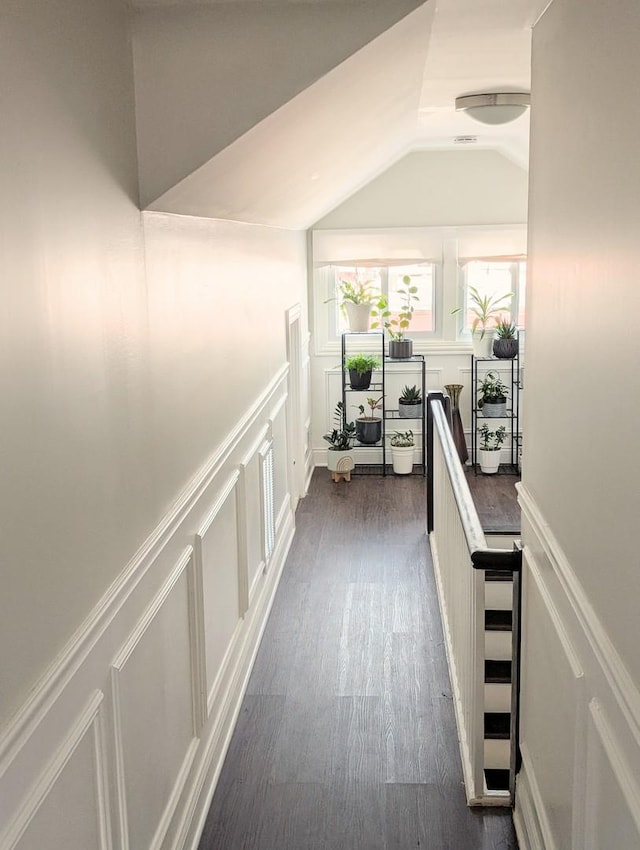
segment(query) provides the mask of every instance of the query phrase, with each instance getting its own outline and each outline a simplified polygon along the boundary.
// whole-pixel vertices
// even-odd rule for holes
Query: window
[[[465,263],[462,268],[462,276],[463,290],[466,298],[469,286],[476,288],[482,296],[487,295],[499,298],[506,293],[513,292],[515,296],[509,301],[505,301],[504,317],[516,323],[519,329],[523,329],[525,324],[525,306],[526,262],[522,260],[510,261],[495,261],[473,260]],[[470,330],[474,317],[469,305],[465,302],[463,330]]]
[[[353,266],[331,266],[329,278],[330,298],[330,333],[336,337],[348,329],[346,318],[340,308],[339,285],[341,280],[357,283],[369,282],[373,291],[387,295],[390,311],[395,314],[402,308],[402,297],[397,290],[403,287],[403,279],[407,274],[411,279],[411,285],[416,286],[419,300],[416,304],[408,335],[415,339],[435,334],[437,326],[437,313],[435,305],[436,291],[436,263],[427,262],[402,266],[357,267]]]

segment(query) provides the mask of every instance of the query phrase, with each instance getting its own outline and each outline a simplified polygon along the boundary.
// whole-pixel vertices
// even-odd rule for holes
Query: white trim
[[[546,845],[542,828],[538,816],[539,808],[542,804],[540,791],[525,762],[525,756],[523,752],[523,766],[516,779],[516,803],[513,815],[513,820],[520,850],[553,850],[555,845],[551,837],[551,844]]]
[[[159,850],[162,846],[177,808],[188,779],[200,742],[199,738],[194,738],[190,743],[179,770],[168,800],[163,811],[156,831],[150,845],[149,850]]]
[[[129,838],[125,768],[122,729],[122,719],[120,699],[120,675],[139,643],[168,598],[171,592],[193,559],[195,550],[188,545],[158,592],[143,614],[130,636],[112,663],[111,670],[112,701],[116,789],[118,804],[117,811],[120,834],[118,846],[125,850],[130,847]],[[165,833],[159,831],[162,826],[166,832],[183,788],[188,770],[187,762],[190,756],[189,767],[193,759],[198,742],[197,713],[193,704],[193,679],[196,672],[192,667],[190,676],[192,687],[192,704],[191,708],[193,737],[155,834],[150,850],[156,850],[164,838]],[[190,656],[193,657],[194,647],[190,630]],[[178,789],[176,784],[181,781],[183,786]],[[168,809],[173,802],[174,809]]]
[[[135,554],[64,648],[37,683],[24,704],[0,735],[0,778],[4,775],[15,758],[104,633],[197,500],[202,496],[238,443],[249,431],[281,383],[288,377],[288,364],[284,364],[251,407],[179,496],[171,509]]]
[[[618,782],[619,788],[624,798],[637,830],[640,836],[640,790],[634,774],[630,767],[624,751],[617,742],[604,710],[598,699],[594,698],[589,702],[589,712],[599,739],[606,754],[612,771]]]
[[[190,648],[191,654],[192,676],[193,721],[195,734],[199,735],[208,718],[208,714],[206,694],[206,662],[202,566],[201,559],[195,556],[190,559],[188,574],[188,595]]]
[[[102,691],[95,690],[90,697],[86,706],[72,724],[70,730],[45,768],[31,788],[16,816],[0,837],[0,846],[5,850],[13,850],[17,845],[42,804],[88,731],[96,725],[101,711],[104,695]],[[105,819],[108,808],[108,803],[104,771],[104,757],[102,736],[99,730],[94,732],[94,755],[97,767],[97,797],[96,802],[99,815],[99,834],[102,850],[112,850],[108,823]]]
[[[272,563],[275,567],[270,570],[266,581],[262,583],[251,608],[252,615],[240,642],[236,664],[225,691],[220,694],[215,719],[198,761],[187,797],[187,802],[176,830],[171,850],[197,850],[210,805],[241,706],[253,665],[268,618],[285,562],[294,535],[293,514],[290,512],[288,522],[282,530],[282,536],[277,540]]]
[[[518,493],[518,500],[524,515],[535,533],[562,589],[589,643],[591,650],[604,674],[611,692],[624,716],[637,745],[640,746],[640,693],[610,638],[596,614],[573,570],[568,559],[526,486],[519,482],[516,486]]]

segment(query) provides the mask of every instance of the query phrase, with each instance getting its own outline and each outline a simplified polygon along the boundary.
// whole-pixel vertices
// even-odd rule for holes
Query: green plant
[[[517,331],[516,325],[510,321],[505,319],[500,319],[496,324],[495,329],[496,337],[500,339],[515,339]]]
[[[478,390],[480,398],[477,406],[481,409],[484,403],[495,404],[504,402],[508,393],[508,388],[502,381],[497,373],[493,371],[488,371],[484,376]]]
[[[399,400],[407,404],[417,404],[422,401],[421,390],[415,385],[411,387],[405,385],[402,390]]]
[[[371,285],[374,282],[370,280],[352,282],[347,280],[341,279],[338,285],[338,289],[342,307],[347,302],[355,304],[373,304],[379,299],[379,293],[373,290]]]
[[[380,359],[372,355],[361,354],[357,354],[346,358],[345,367],[348,371],[354,371],[361,376],[372,370],[380,368],[381,364]]]
[[[506,428],[503,424],[494,431],[490,430],[488,425],[485,423],[479,428],[479,433],[481,440],[481,444],[479,448],[486,451],[498,451],[501,447],[505,439],[506,433]]]
[[[394,432],[390,439],[391,446],[396,447],[411,447],[415,445],[415,442],[413,433],[410,429],[409,431],[403,432],[398,431]]]
[[[500,296],[486,295],[481,295],[477,288],[468,285],[469,301],[469,308],[475,317],[472,322],[472,331],[474,334],[479,325],[481,328],[480,338],[484,338],[486,332],[489,328],[489,323],[492,319],[495,326],[501,313],[506,309],[505,301],[514,296],[513,292],[506,293]],[[462,311],[463,307],[459,307],[452,311],[452,315]]]
[[[346,422],[344,405],[342,401],[336,404],[334,412],[334,428],[322,437],[331,444],[329,450],[338,451],[345,451],[351,448],[355,435],[356,427],[354,422]]]
[[[411,285],[411,275],[404,275],[402,279],[404,286],[397,289],[397,293],[402,297],[402,304],[397,316],[393,316],[389,309],[387,296],[381,295],[377,303],[372,310],[371,315],[374,319],[370,328],[384,327],[391,339],[399,340],[403,339],[412,319],[415,303],[420,300],[416,294],[418,289],[415,285]]]
[[[374,421],[380,418],[374,415],[376,410],[382,409],[382,405],[383,395],[377,399],[371,398],[367,398],[366,401],[370,409],[369,415],[365,415],[365,406],[361,404],[356,406],[360,413],[360,418],[369,421]]]

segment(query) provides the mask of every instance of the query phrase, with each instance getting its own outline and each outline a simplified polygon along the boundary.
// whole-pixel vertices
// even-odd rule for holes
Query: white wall
[[[640,74],[637,40],[640,10],[634,0],[624,0],[604,6],[592,0],[555,0],[534,31],[528,303],[526,433],[522,498],[526,550],[522,743],[524,761],[517,806],[522,847],[632,848],[640,845],[640,666],[637,601],[640,597],[640,561],[635,536],[638,505],[638,474],[636,428],[640,405],[635,389],[640,351],[638,320],[640,313],[638,226],[640,219],[640,176],[635,139],[640,131],[640,113],[636,107],[636,81]]]
[[[124,8],[111,0],[35,0],[4,5],[0,71],[5,82],[0,157],[4,181],[0,199],[3,299],[0,370],[3,398],[0,434],[3,587],[0,596],[0,848],[178,847],[194,842],[293,531],[287,424],[286,310],[298,302],[305,314],[305,234],[256,226],[138,213],[132,62]],[[261,451],[273,445],[277,523],[274,555],[265,560],[261,532]]]
[[[313,229],[364,228],[522,223],[527,217],[527,172],[496,151],[467,149],[453,151],[415,151],[405,156],[315,224]]]
[[[139,137],[141,194],[145,206],[201,165],[417,6],[423,0],[396,0],[393,4],[380,0],[341,3],[239,2],[204,5],[183,4],[170,7],[138,0],[134,23],[134,46]]]

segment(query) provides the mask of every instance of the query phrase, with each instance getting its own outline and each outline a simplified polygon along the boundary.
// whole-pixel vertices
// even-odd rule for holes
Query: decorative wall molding
[[[122,673],[131,657],[189,565],[193,568],[194,549],[190,545],[185,550],[159,591],[140,619],[129,638],[116,657],[111,668],[111,676],[115,766],[115,772],[118,806],[119,841],[118,846],[125,850],[130,848],[124,752],[124,745],[120,691],[120,681]],[[192,684],[191,716],[193,737],[185,754],[171,793],[166,805],[149,850],[158,850],[164,838],[182,791],[198,745],[197,715],[193,703],[193,680],[198,677],[198,670],[192,669],[190,677]],[[195,656],[193,639],[189,646],[191,659]],[[190,637],[194,634],[190,628]]]
[[[633,820],[640,841],[640,786],[634,773],[630,767],[627,755],[618,742],[604,710],[599,700],[595,698],[589,702],[589,714],[600,743],[608,759],[612,771],[618,780],[619,790],[624,798],[630,816]],[[588,808],[591,801],[587,796],[586,807]],[[592,775],[593,771],[589,770],[588,775]]]
[[[527,606],[523,622],[523,711],[521,725],[522,768],[518,778],[514,820],[521,848],[531,850],[599,850],[605,840],[613,846],[629,846],[630,834],[640,847],[640,772],[637,766],[640,753],[638,691],[563,550],[527,488],[521,484],[517,486],[523,514],[524,559],[523,568],[525,606],[532,605],[531,617],[535,622],[527,623]],[[537,693],[548,665],[555,669],[555,677],[547,681],[551,691],[543,704],[527,696],[528,677]],[[613,819],[621,833],[609,835],[611,824],[601,828],[599,808]],[[541,628],[540,612],[547,614],[555,632],[543,626],[544,638],[535,631]],[[567,744],[560,752],[544,732],[552,722],[549,733]],[[555,789],[548,780],[558,768],[564,776]],[[554,652],[564,654],[564,665],[549,664]],[[553,721],[541,711],[550,699]]]
[[[187,801],[178,825],[171,850],[197,850],[204,824],[240,708],[252,668],[294,533],[293,513],[289,513],[275,547],[272,562],[272,568],[258,586],[246,619],[246,626],[239,638],[234,668],[227,680],[226,686],[217,695],[216,702],[211,711],[211,722],[185,796]]]
[[[58,656],[36,685],[28,698],[0,735],[0,780],[14,759],[100,639],[152,564],[174,534],[194,504],[203,494],[219,472],[239,443],[257,423],[275,393],[287,378],[289,364],[284,364],[224,441],[217,448],[177,498],[173,506],[135,554]]]
[[[626,720],[638,746],[640,747],[640,692],[603,626],[596,614],[567,557],[527,488],[521,483],[516,485],[523,514],[531,525],[585,635],[592,651]]]
[[[542,826],[538,815],[544,808],[541,794],[534,776],[527,768],[531,758],[525,747],[522,753],[523,762],[521,770],[517,777],[516,794],[516,806],[513,814],[513,818],[520,850],[557,850],[554,839],[550,834],[548,822],[544,819],[545,827]]]
[[[113,850],[108,813],[107,781],[105,764],[104,739],[101,714],[104,696],[103,692],[95,691],[90,697],[88,703],[71,725],[68,732],[52,758],[33,785],[16,816],[7,826],[5,831],[0,834],[0,849],[5,850],[13,850],[17,845],[83,739],[90,730],[93,734],[93,745],[96,764],[96,807],[98,811],[100,850]],[[87,777],[88,781],[94,777]]]

